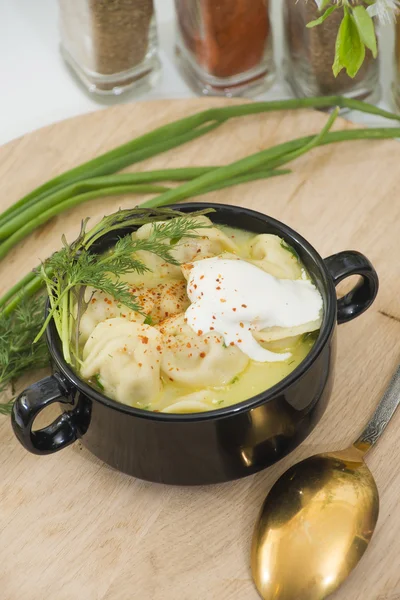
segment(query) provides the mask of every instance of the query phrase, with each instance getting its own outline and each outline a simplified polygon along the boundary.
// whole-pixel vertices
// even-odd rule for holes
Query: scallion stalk
[[[189,180],[211,171],[218,167],[189,167],[187,168],[167,169],[134,173],[124,173],[116,175],[111,175],[95,177],[70,184],[63,188],[46,195],[45,197],[31,200],[8,215],[6,220],[0,221],[0,240],[4,240],[26,222],[37,209],[38,213],[43,211],[74,196],[88,192],[122,185],[147,184],[151,184],[164,181],[184,181]]]
[[[159,196],[143,204],[143,206],[152,207],[161,206],[181,201],[198,194],[204,190],[226,179],[230,179],[259,168],[269,168],[278,164],[285,164],[287,156],[312,142],[316,136],[305,136],[267,149],[225,166],[221,167],[214,172],[206,174],[166,192]],[[400,128],[378,128],[374,129],[357,129],[345,131],[336,131],[327,133],[319,143],[319,145],[324,145],[346,141],[351,141],[373,139],[387,139],[400,136]]]
[[[19,200],[0,215],[0,225],[4,224],[9,218],[11,214],[17,215],[22,207],[30,205],[75,182],[98,176],[112,174],[125,167],[193,140],[211,131],[232,118],[283,110],[293,110],[310,108],[327,109],[337,106],[343,108],[354,110],[393,120],[400,121],[400,116],[389,112],[364,102],[339,96],[326,96],[265,102],[261,102],[211,108],[160,127],[64,173],[43,184]]]

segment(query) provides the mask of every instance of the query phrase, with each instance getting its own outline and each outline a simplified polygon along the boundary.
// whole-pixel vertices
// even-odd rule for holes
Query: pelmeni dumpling
[[[212,224],[211,220],[205,216],[201,216],[196,218],[199,224],[208,226],[192,232],[199,237],[193,238],[187,237],[182,239],[176,246],[174,250],[174,256],[180,264],[207,257],[215,256],[220,254],[225,251],[235,253],[237,250],[237,245],[224,233]]]
[[[237,250],[236,244],[224,233],[217,228],[213,226],[211,220],[204,216],[200,216],[195,219],[202,225],[210,225],[191,232],[198,237],[184,237],[175,245],[171,247],[171,255],[181,264],[208,257],[218,255],[225,251],[234,252]],[[156,277],[161,278],[173,278],[182,279],[182,274],[179,266],[168,264],[156,255],[146,251],[138,251],[137,257],[145,263]],[[154,224],[145,224],[132,234],[135,239],[147,239],[150,235]],[[147,273],[143,277],[151,279],[151,274]],[[135,281],[138,276],[133,276],[130,280]],[[167,245],[169,240],[164,240]],[[158,221],[158,225],[164,223]]]
[[[174,281],[176,282],[161,284],[152,291],[155,300],[151,315],[155,322],[159,322],[164,320],[167,318],[180,314],[187,309],[190,304],[190,301],[186,292],[186,281]]]
[[[249,253],[251,258],[251,262],[268,273],[280,279],[297,279],[302,278],[303,271],[302,267],[297,258],[290,250],[286,249],[284,242],[280,237],[270,234],[260,234],[251,241],[249,247]]]
[[[294,327],[285,328],[281,327],[273,327],[257,331],[253,331],[253,336],[261,344],[294,337],[320,329],[322,318],[318,318],[317,320],[313,321]]]
[[[85,345],[83,351],[83,363],[81,367],[81,374],[86,379],[94,378],[107,396],[122,403],[129,405],[140,403],[145,404],[154,400],[161,391],[160,369],[162,346],[162,337],[159,331],[153,327],[128,321],[122,318],[113,318],[100,323],[95,328]]]
[[[145,286],[142,284],[132,284],[132,294],[136,296],[136,299],[145,314],[150,316],[153,322],[157,323],[164,320],[169,317],[182,313],[189,306],[190,302],[186,292],[186,282],[182,280],[172,280],[168,281],[161,281],[156,287]]]
[[[203,412],[215,408],[212,403],[213,395],[211,391],[203,390],[178,397],[176,402],[161,410],[161,412],[168,413],[190,413]]]
[[[117,317],[121,317],[129,321],[140,323],[144,321],[145,317],[138,313],[117,302],[114,298],[101,291],[97,291],[92,288],[87,288],[85,295],[85,300],[87,307],[84,311],[80,320],[79,326],[80,336],[80,342],[85,343],[97,325],[104,320]]]
[[[244,370],[250,359],[236,346],[225,346],[223,337],[215,331],[204,335],[200,332],[194,332],[185,321],[184,314],[168,320],[161,324],[160,329],[163,340],[163,351],[161,369],[164,376],[180,385],[195,387],[219,386],[228,384],[233,378]]]
[[[120,317],[132,322],[143,323],[145,319],[145,315],[149,315],[155,324],[167,318],[181,313],[186,310],[190,303],[186,293],[186,282],[182,280],[173,280],[162,283],[155,287],[148,287],[142,284],[133,284],[132,295],[141,308],[143,314],[136,312],[117,302],[111,297],[100,291],[88,290],[85,296],[87,307],[81,316],[79,329],[81,343],[85,343],[98,323],[110,318]]]
[[[145,251],[138,251],[135,255],[135,257],[145,264],[149,270],[142,274],[139,274],[135,272],[125,274],[123,277],[124,281],[135,285],[139,283],[143,283],[149,287],[156,285],[162,280],[182,280],[182,274],[179,265],[175,265],[164,261],[161,257],[151,252]]]

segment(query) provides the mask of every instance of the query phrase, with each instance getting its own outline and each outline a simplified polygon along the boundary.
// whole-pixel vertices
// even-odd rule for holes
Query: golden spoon
[[[252,553],[252,574],[259,593],[264,600],[322,600],[339,587],[357,565],[366,550],[374,532],[379,512],[379,494],[372,474],[364,462],[363,457],[377,441],[386,427],[400,402],[400,366],[391,381],[367,427],[355,443],[345,450],[315,455],[293,466],[280,477],[270,491],[263,505],[253,534]]]

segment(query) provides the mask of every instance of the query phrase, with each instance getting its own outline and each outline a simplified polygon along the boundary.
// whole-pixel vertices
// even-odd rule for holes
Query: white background
[[[155,0],[163,69],[161,81],[150,93],[125,95],[120,99],[103,100],[87,94],[68,71],[59,54],[59,40],[57,0],[0,0],[0,144],[40,127],[59,120],[99,109],[116,102],[134,102],[134,100],[190,97],[194,95],[180,77],[174,65],[174,33],[173,0]],[[392,54],[393,38],[391,28],[386,28],[381,36],[381,58],[384,96],[381,106],[390,107],[390,81],[392,74]],[[274,24],[276,55],[279,64],[282,39],[279,20],[279,15],[283,0],[275,0]],[[286,97],[290,94],[283,84],[279,81],[264,98]],[[357,115],[349,115],[354,120],[367,120]]]

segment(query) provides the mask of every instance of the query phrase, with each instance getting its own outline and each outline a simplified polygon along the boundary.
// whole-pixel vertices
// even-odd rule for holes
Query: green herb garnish
[[[281,239],[280,246],[294,256],[297,261],[299,262],[300,260],[300,258],[296,250],[291,246],[284,241],[286,240]]]
[[[148,314],[145,319],[143,323],[146,325],[153,325],[153,320],[151,316],[151,315]]]
[[[49,366],[49,356],[45,340],[41,339],[36,345],[33,342],[43,322],[44,308],[46,298],[43,294],[35,298],[23,301],[10,316],[0,316],[0,393],[2,393],[20,377],[30,371]],[[0,414],[7,414],[11,412],[13,400],[0,404]]]
[[[104,391],[104,386],[101,382],[100,379],[100,375],[98,374],[96,374],[93,378],[98,388],[102,391]]]
[[[239,376],[235,376],[230,382],[230,385],[235,384],[238,380],[239,382]]]

